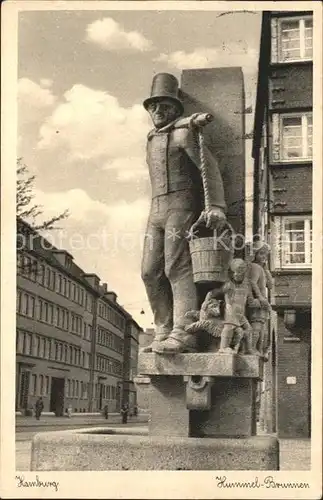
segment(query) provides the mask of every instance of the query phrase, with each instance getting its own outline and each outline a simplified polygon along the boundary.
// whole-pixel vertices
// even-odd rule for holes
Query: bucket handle
[[[189,241],[193,240],[197,238],[196,231],[197,231],[199,227],[206,227],[206,212],[204,211],[203,210],[199,217],[196,221],[191,227],[189,231],[189,235],[188,237]],[[232,236],[235,234],[234,228],[232,226],[226,219],[221,226],[221,230],[225,230],[226,228],[230,231]]]

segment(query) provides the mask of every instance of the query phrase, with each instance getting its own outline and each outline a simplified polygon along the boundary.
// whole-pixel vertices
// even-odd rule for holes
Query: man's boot
[[[160,354],[190,353],[197,352],[197,340],[195,335],[187,333],[184,329],[177,328],[173,330],[169,336],[164,340],[159,342],[153,346],[153,352]]]
[[[165,333],[163,334],[156,334],[151,344],[140,349],[140,352],[143,353],[155,352],[155,348],[158,348],[159,344],[163,341],[164,341],[168,338],[169,334]]]

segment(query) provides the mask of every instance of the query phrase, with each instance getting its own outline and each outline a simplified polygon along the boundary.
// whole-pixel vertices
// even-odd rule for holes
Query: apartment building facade
[[[279,437],[309,437],[311,430],[311,293],[312,271],[312,150],[313,30],[313,16],[311,11],[269,11],[263,13],[253,145],[254,171],[254,200],[253,231],[270,244],[271,248],[270,268],[274,278],[274,286],[269,295],[273,310],[269,332],[272,344],[271,357],[266,367],[263,388],[263,401],[264,405],[262,417],[269,432],[277,432]]]
[[[18,221],[18,235],[22,236],[23,246],[17,250],[17,311],[16,346],[16,409],[25,411],[33,407],[38,397],[42,396],[44,403],[44,411],[50,411],[62,416],[70,405],[74,412],[101,411],[107,403],[110,412],[118,411],[123,395],[124,378],[123,367],[125,360],[124,342],[127,323],[142,331],[129,313],[118,304],[116,294],[108,290],[107,285],[101,284],[98,276],[86,273],[74,263],[73,258],[68,252],[51,247],[48,242],[33,232],[27,224]]]

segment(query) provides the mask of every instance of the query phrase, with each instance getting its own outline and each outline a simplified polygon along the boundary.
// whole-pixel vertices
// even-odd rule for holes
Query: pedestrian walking
[[[72,406],[70,403],[67,409],[67,412],[68,418],[71,418],[72,414]]]
[[[135,405],[133,410],[133,414],[136,418],[138,414],[138,409],[137,405]]]
[[[108,419],[108,406],[107,403],[104,407],[104,411],[103,409],[105,419]]]
[[[41,395],[37,400],[35,406],[35,415],[37,420],[40,420],[40,417],[44,407],[44,405]]]
[[[128,407],[127,405],[123,405],[120,412],[122,417],[122,424],[127,424],[128,411]]]

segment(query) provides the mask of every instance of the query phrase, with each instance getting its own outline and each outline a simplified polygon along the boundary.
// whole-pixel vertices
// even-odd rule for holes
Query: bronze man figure
[[[161,73],[154,76],[150,97],[144,101],[144,107],[149,113],[155,128],[148,134],[147,147],[147,156],[152,192],[152,200],[145,238],[142,265],[142,277],[154,316],[155,328],[155,338],[151,345],[144,350],[163,354],[179,352],[194,352],[196,345],[196,336],[185,331],[185,326],[191,321],[184,316],[187,311],[198,309],[198,300],[196,287],[193,280],[192,266],[188,240],[191,226],[199,217],[204,208],[204,197],[200,166],[200,157],[196,130],[189,119],[180,118],[183,113],[183,105],[179,97],[178,81],[174,76],[166,73]],[[221,175],[215,160],[206,148],[208,166],[208,182],[211,205],[206,221],[209,227],[214,227],[226,221],[224,193]]]

